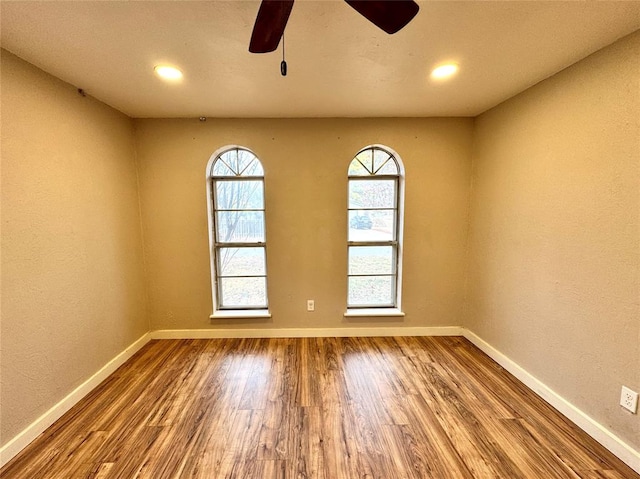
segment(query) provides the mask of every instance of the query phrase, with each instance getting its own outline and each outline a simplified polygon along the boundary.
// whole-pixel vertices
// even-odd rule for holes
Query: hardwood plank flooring
[[[293,478],[341,479],[367,478],[465,479],[469,478],[542,479],[640,479],[637,474],[520,383],[463,337],[399,337],[395,338],[332,338],[173,340],[152,341],[4,467],[0,472],[1,479],[150,478],[278,479]]]

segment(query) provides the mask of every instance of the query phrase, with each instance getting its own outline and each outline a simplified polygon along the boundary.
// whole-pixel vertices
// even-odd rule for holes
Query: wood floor
[[[346,338],[175,340],[152,341],[0,471],[1,479],[74,478],[240,478],[244,479],[309,478],[338,479],[365,478],[509,478],[545,479],[562,478],[640,478],[637,474],[551,408],[462,337],[435,337],[431,338]]]

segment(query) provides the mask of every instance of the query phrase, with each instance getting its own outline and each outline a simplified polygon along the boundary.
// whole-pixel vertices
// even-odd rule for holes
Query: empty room
[[[439,1],[415,0],[59,1],[0,1],[1,78],[0,331],[0,478],[7,479],[134,478],[193,478],[640,479],[640,1]]]

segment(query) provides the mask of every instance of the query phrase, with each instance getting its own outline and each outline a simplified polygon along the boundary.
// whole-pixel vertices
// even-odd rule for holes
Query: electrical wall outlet
[[[314,311],[315,309],[315,304],[314,300],[307,300],[307,311]]]
[[[620,401],[620,405],[631,412],[631,413],[635,414],[637,413],[638,399],[638,393],[624,386],[622,386]]]

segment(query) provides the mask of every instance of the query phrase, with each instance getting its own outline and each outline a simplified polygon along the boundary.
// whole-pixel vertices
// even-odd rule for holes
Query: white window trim
[[[342,315],[345,317],[404,317],[405,313],[398,308],[350,308]]]
[[[402,280],[403,274],[402,267],[403,263],[404,241],[404,234],[405,182],[406,178],[404,164],[400,156],[394,149],[382,144],[372,144],[360,149],[349,162],[349,166],[353,160],[360,152],[370,148],[378,148],[384,150],[392,155],[395,159],[399,170],[398,178],[397,217],[397,253],[395,307],[365,308],[347,307],[343,317],[404,317],[405,315],[402,309]],[[349,202],[347,197],[347,211]]]
[[[210,319],[229,319],[262,318],[271,318],[272,316],[268,309],[258,309],[256,310],[218,310],[210,315]]]

